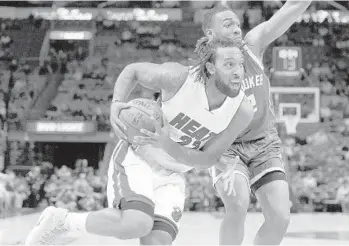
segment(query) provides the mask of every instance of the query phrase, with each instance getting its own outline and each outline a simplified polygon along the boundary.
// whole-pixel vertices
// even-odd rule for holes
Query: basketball
[[[126,131],[125,133],[127,137],[129,142],[132,142],[135,136],[145,136],[140,131],[141,129],[145,129],[152,132],[155,132],[155,127],[151,118],[153,116],[157,122],[159,122],[162,127],[163,123],[163,114],[161,109],[159,105],[155,101],[148,99],[138,98],[128,102],[129,108],[121,110],[119,117],[126,126]]]

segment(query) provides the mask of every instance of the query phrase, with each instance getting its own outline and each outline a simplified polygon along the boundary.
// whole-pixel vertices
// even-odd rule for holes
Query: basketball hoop
[[[296,128],[301,118],[301,105],[298,103],[279,103],[279,118],[285,125],[287,134],[290,135],[296,134]],[[292,114],[288,114],[290,113],[286,111],[288,110],[293,110]]]
[[[284,115],[282,118],[282,119],[284,122],[286,127],[286,131],[288,135],[291,135],[296,134],[297,130],[296,129],[300,119],[301,118],[297,115]]]

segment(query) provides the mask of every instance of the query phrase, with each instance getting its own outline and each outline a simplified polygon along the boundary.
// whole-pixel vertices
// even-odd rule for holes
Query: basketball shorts
[[[255,140],[234,143],[223,156],[228,157],[240,156],[240,160],[236,168],[236,174],[239,174],[246,178],[247,181],[250,186],[252,193],[264,185],[276,180],[283,180],[287,181],[284,163],[282,157],[281,140],[276,132],[265,137]],[[214,185],[222,174],[222,172],[213,166],[210,170]]]
[[[121,210],[126,210],[130,209],[142,211],[154,218],[154,223],[153,230],[161,230],[169,233],[174,240],[178,232],[179,222],[184,208],[185,196],[185,179],[183,174],[179,173],[172,173],[167,176],[159,174],[153,171],[146,162],[136,155],[126,142],[120,141],[114,150],[110,162],[108,172],[108,180],[107,189],[108,207],[118,208]]]

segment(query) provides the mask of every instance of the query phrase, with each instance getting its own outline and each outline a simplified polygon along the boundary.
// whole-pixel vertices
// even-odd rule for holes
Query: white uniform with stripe
[[[109,206],[118,204],[122,196],[127,202],[136,200],[155,207],[155,223],[158,217],[164,222],[170,223],[176,232],[180,215],[178,211],[183,211],[185,196],[185,181],[182,173],[174,173],[167,170],[174,166],[180,167],[182,172],[186,172],[192,168],[178,162],[161,149],[152,146],[142,147],[138,151],[142,152],[142,158],[130,147],[124,151],[124,158],[120,158],[120,146],[114,152],[113,157],[109,166],[108,197]],[[195,82],[194,75],[190,72],[185,82],[173,98],[162,103],[162,111],[170,126],[170,135],[172,140],[188,148],[199,149],[210,139],[226,129],[241,103],[244,97],[242,90],[237,97],[231,98],[227,97],[221,107],[211,111],[209,109],[204,83]]]

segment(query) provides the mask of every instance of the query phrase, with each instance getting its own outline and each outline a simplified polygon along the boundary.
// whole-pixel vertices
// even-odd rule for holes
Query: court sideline
[[[292,214],[291,223],[287,234],[282,245],[349,245],[349,215],[341,213],[336,214],[324,213],[303,214]],[[180,232],[174,245],[217,245],[219,229],[221,218],[220,214],[198,213],[189,212],[184,214]],[[9,245],[22,244],[28,232],[35,224],[38,218],[39,212],[34,214],[24,215],[0,220],[0,245]],[[58,241],[57,244],[66,245],[138,245],[138,240],[121,241],[116,239],[81,233],[77,234],[70,233]],[[262,222],[263,218],[261,213],[249,213],[246,224],[246,230],[244,244],[252,244],[253,236]]]

